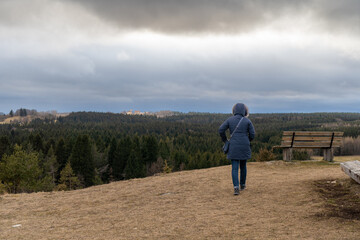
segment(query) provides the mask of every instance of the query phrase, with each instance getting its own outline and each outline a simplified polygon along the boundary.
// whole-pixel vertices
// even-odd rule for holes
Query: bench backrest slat
[[[318,132],[298,131],[284,131],[282,139],[281,147],[306,148],[323,148],[340,147],[342,143],[343,132]]]
[[[314,132],[306,131],[284,131],[283,134],[283,136],[292,136],[294,132],[296,136],[304,135],[305,136],[329,136],[331,137],[333,133],[334,133],[334,136],[343,136],[343,132],[323,132],[319,131]]]

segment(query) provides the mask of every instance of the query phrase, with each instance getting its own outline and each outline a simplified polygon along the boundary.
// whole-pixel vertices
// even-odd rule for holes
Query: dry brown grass
[[[231,166],[191,171],[186,171],[141,179],[123,181],[76,191],[9,195],[0,196],[0,239],[358,239],[360,232],[360,221],[352,219],[343,220],[337,217],[318,217],[327,207],[326,202],[318,192],[314,191],[314,182],[324,179],[345,179],[349,178],[340,170],[339,165],[314,162],[302,163],[303,162],[286,163],[285,162],[248,163],[248,188],[238,196],[233,195],[230,172]],[[13,228],[14,224],[21,224],[21,227]]]
[[[10,124],[12,122],[29,122],[35,118],[31,116],[22,117],[18,116],[13,116],[15,117],[10,117],[5,119],[4,121],[0,122],[0,124]]]
[[[358,155],[355,155],[351,156],[334,156],[334,163],[339,163],[349,161],[360,160],[360,156]],[[314,160],[321,160],[324,158],[321,156],[312,156],[311,158]]]

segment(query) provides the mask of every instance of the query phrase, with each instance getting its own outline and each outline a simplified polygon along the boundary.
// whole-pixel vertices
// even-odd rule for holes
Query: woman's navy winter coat
[[[229,150],[227,156],[228,159],[241,160],[246,160],[251,158],[251,154],[250,141],[254,140],[255,132],[254,127],[252,123],[249,119],[245,117],[247,114],[247,110],[244,104],[239,103],[234,106],[233,111],[233,116],[229,118],[221,125],[219,129],[219,133],[221,137],[223,142],[228,141],[225,133],[228,128],[231,134],[233,134],[230,140],[230,145]],[[241,119],[243,119],[241,123],[234,134],[233,132]]]

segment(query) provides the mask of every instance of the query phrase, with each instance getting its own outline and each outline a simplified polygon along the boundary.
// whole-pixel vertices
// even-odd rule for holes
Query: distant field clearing
[[[57,113],[54,115],[50,115],[47,113],[40,113],[37,115],[29,115],[24,117],[18,116],[11,117],[4,119],[6,120],[0,121],[0,124],[9,124],[12,122],[29,122],[35,119],[43,119],[50,116],[58,118],[59,117],[65,117],[69,115],[69,113]]]

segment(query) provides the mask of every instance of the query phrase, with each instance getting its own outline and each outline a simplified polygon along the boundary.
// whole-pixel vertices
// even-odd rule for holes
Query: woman
[[[242,103],[238,103],[233,106],[232,112],[234,116],[229,118],[221,125],[219,129],[219,133],[221,137],[223,142],[228,141],[225,132],[228,128],[231,134],[229,150],[227,154],[227,158],[231,160],[232,164],[232,177],[234,188],[234,195],[238,195],[240,190],[244,190],[246,187],[246,178],[247,170],[246,165],[247,159],[251,159],[251,154],[250,141],[254,140],[255,132],[252,122],[246,117],[249,115],[247,106]],[[239,168],[239,164],[241,169],[240,176],[240,189],[239,186],[239,180],[238,176]]]

